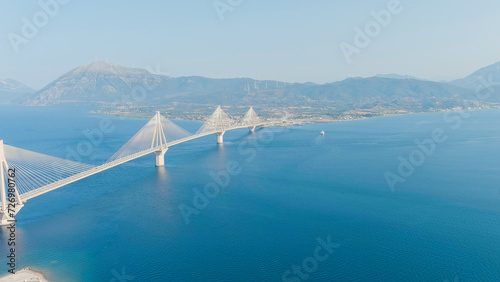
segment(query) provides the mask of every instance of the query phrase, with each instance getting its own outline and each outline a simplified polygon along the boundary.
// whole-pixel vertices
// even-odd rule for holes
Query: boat
[[[321,135],[325,135],[325,131],[322,130],[320,133]]]

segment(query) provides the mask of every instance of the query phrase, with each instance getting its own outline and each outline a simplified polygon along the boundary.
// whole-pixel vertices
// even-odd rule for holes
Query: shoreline
[[[28,281],[45,282],[49,282],[49,281],[42,271],[34,269],[30,267],[26,267],[16,272],[14,273],[16,274],[8,274],[1,277],[0,278],[0,282],[21,282]]]
[[[304,118],[300,119],[291,120],[290,119],[291,123],[287,125],[300,125],[310,123],[330,123],[339,122],[356,121],[376,118],[380,118],[398,116],[412,115],[419,114],[429,114],[436,113],[455,112],[453,111],[461,112],[478,111],[499,109],[500,106],[496,107],[481,108],[467,109],[449,109],[436,111],[418,112],[391,113],[390,113],[365,117],[338,119],[308,118]],[[120,117],[147,119],[151,117],[145,113],[140,114],[128,112],[102,112],[93,110],[88,113],[95,114],[108,115]],[[203,122],[203,120],[193,119],[183,119],[175,117],[170,120],[196,121]]]

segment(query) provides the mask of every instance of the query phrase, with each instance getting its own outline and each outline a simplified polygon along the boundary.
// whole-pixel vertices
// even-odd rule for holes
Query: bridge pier
[[[0,213],[0,226],[4,226],[9,225],[15,222],[15,217],[13,218],[12,219],[11,214],[15,216],[20,211],[23,206],[24,208],[24,204],[20,204],[16,202],[15,204],[14,202],[15,207],[14,208],[10,208],[10,212],[8,207],[7,209],[6,207],[5,211],[1,210]]]
[[[222,132],[215,133],[217,134],[217,144],[223,144],[223,136],[225,132],[226,131],[222,131]]]
[[[164,148],[166,149],[162,149],[159,151],[154,152],[154,153],[156,156],[156,166],[159,167],[163,167],[165,164],[165,154],[168,150],[168,148]]]
[[[9,225],[8,218],[9,220],[9,218],[6,213],[5,213],[2,211],[0,211],[0,226],[4,226]]]

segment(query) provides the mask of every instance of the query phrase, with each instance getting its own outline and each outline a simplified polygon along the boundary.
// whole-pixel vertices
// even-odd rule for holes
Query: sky
[[[293,82],[310,82],[323,83],[337,81],[353,76],[369,77],[378,74],[400,73],[438,81],[464,77],[480,68],[500,61],[500,36],[498,36],[500,0],[467,1],[463,0],[310,0],[197,0],[193,1],[167,0],[135,1],[111,0],[106,1],[80,0],[0,0],[0,79],[10,78],[18,80],[36,89],[41,88],[64,73],[76,67],[98,60],[102,60],[129,67],[142,67],[151,71],[176,77],[194,75],[216,78],[245,77]]]

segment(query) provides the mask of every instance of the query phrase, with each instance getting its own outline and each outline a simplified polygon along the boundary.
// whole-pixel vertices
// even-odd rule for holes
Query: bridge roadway
[[[209,135],[221,133],[221,131],[206,132],[208,133],[197,134],[170,142],[165,146],[160,146],[144,150],[98,166],[92,168],[88,170],[60,180],[39,188],[20,195],[23,202],[67,185],[80,180],[101,172],[138,158],[148,155],[161,150],[167,148],[186,142]],[[224,132],[232,130],[261,126],[271,126],[274,122],[267,122],[251,125],[245,125],[232,127],[224,130]]]

